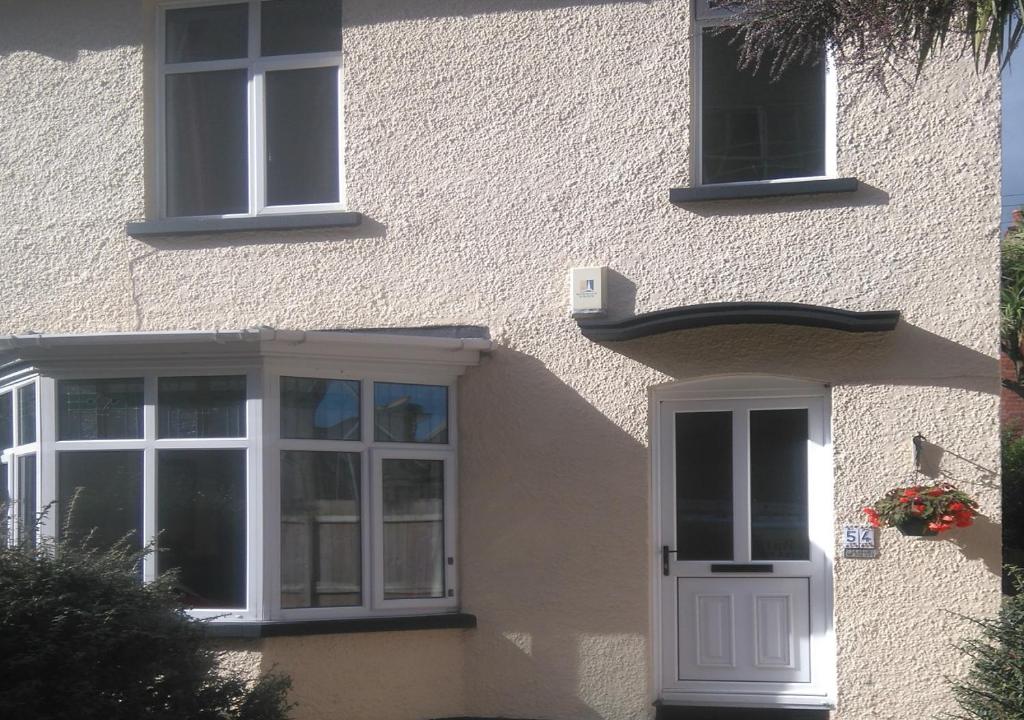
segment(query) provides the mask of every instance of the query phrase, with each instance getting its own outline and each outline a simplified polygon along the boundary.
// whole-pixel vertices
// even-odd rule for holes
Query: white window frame
[[[837,117],[838,87],[833,54],[828,51],[825,61],[825,96],[824,175],[718,183],[705,183],[703,175],[703,29],[736,23],[737,13],[732,9],[711,7],[708,0],[693,0],[691,50],[693,54],[692,73],[693,143],[691,177],[696,179],[695,186],[719,187],[792,183],[801,181],[837,178]]]
[[[270,0],[165,0],[156,6],[156,108],[155,127],[157,135],[155,184],[161,218],[187,219],[232,218],[272,215],[344,211],[346,205],[344,159],[344,106],[342,51],[297,54],[260,57],[261,27],[261,4]],[[169,216],[167,198],[168,185],[166,101],[166,77],[171,74],[240,69],[248,70],[247,99],[248,164],[248,212],[195,216]],[[339,196],[337,202],[288,205],[267,205],[265,74],[272,71],[305,69],[337,66],[337,90],[338,182]],[[166,63],[166,11],[175,9],[221,5],[248,5],[248,57],[239,59],[178,63]]]
[[[7,489],[9,504],[6,510],[10,536],[6,540],[14,545],[23,541],[24,528],[21,521],[23,509],[35,519],[44,506],[42,502],[43,493],[40,481],[43,459],[40,450],[42,446],[40,407],[40,387],[35,376],[4,384],[0,391],[0,396],[10,395],[12,406],[12,430],[14,434],[14,446],[7,449],[0,448],[0,462],[7,466]],[[20,428],[20,416],[21,406],[20,389],[35,385],[35,441],[31,443],[22,443]],[[19,458],[36,455],[36,477],[31,479],[36,484],[36,494],[35,505],[30,508],[23,508],[24,499],[21,495],[20,469]],[[48,519],[44,518],[38,530],[40,534],[45,532],[45,524]]]
[[[429,363],[358,359],[344,364],[340,371],[338,358],[320,357],[287,359],[278,355],[264,358],[214,358],[147,361],[82,361],[69,368],[65,364],[0,379],[0,393],[16,392],[17,388],[36,383],[36,443],[16,447],[8,456],[37,454],[37,511],[57,499],[58,453],[80,451],[131,450],[143,452],[142,542],[153,542],[157,527],[157,454],[160,450],[245,448],[247,461],[246,490],[246,607],[191,609],[191,616],[218,622],[290,621],[400,616],[454,612],[460,608],[457,579],[457,380],[462,370],[433,366]],[[280,527],[280,453],[283,449],[359,452],[361,456],[362,605],[349,607],[281,608]],[[383,599],[383,555],[381,551],[380,460],[391,456],[445,461],[444,512],[445,597],[440,598],[396,600]],[[158,439],[157,383],[161,377],[188,377],[242,375],[246,377],[246,437],[237,438]],[[68,380],[132,379],[144,379],[143,437],[138,439],[86,440],[58,440],[58,382]],[[300,440],[280,438],[280,376],[360,381],[361,438],[357,441]],[[374,436],[374,382],[445,386],[448,398],[448,443],[375,442]],[[39,534],[52,538],[56,535],[58,508],[45,517]],[[156,556],[151,554],[144,561],[143,578],[149,582],[157,577]],[[16,470],[8,473],[12,491],[17,489]]]

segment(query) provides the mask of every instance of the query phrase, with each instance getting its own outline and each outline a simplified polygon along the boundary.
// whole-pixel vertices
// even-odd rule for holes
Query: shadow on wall
[[[82,51],[95,51],[143,44],[149,37],[145,0],[109,0],[103,3],[102,11],[97,10],[98,2],[81,0],[0,0],[0,57],[19,51],[29,51],[67,62],[74,62]],[[644,0],[344,0],[343,5],[343,27],[440,17],[468,17],[489,13],[539,11],[559,8],[649,2]]]
[[[611,716],[628,717],[646,711],[649,596],[647,449],[546,368],[537,358],[502,348],[465,376],[461,390],[460,527],[463,575],[462,600],[466,611],[479,613],[479,628],[467,635],[467,658],[487,658],[486,667],[468,661],[465,671],[470,713],[484,716],[507,714],[513,707],[518,717],[567,717],[588,720]],[[640,394],[634,402],[644,407],[647,399]],[[609,387],[609,393],[620,394],[623,388]]]

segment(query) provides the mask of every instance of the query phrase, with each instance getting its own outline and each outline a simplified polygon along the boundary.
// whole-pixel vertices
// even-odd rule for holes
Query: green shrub
[[[961,644],[960,649],[973,660],[973,666],[966,680],[953,685],[953,692],[962,712],[952,717],[968,720],[1019,720],[1024,717],[1024,595],[1020,592],[1024,578],[1021,569],[1011,571],[1018,593],[1005,599],[999,614],[995,618],[972,621],[980,631],[979,636]]]
[[[216,668],[215,654],[204,646],[202,624],[189,618],[179,605],[170,576],[142,585],[139,570],[144,554],[122,543],[107,552],[63,544],[56,553],[53,545],[45,542],[38,547],[0,547],[0,717],[44,720],[280,720],[287,717],[289,678],[270,674],[253,681]]]

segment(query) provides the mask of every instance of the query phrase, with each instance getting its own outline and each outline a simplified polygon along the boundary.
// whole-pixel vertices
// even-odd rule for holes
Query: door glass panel
[[[134,548],[142,548],[143,451],[124,451],[66,452],[58,454],[59,530],[62,536],[78,542],[88,541],[90,547],[107,548],[125,538]]]
[[[675,437],[676,443],[676,524],[677,560],[733,560],[732,425],[732,412],[676,413]]]
[[[807,481],[808,477],[808,411],[804,409],[750,411],[750,477],[752,558],[756,560],[808,560],[809,554]]]
[[[360,453],[283,451],[281,457],[281,604],[283,608],[352,606],[361,604],[361,551]]]
[[[414,598],[438,598],[444,596],[444,462],[439,460],[401,459],[384,459],[382,463],[384,584],[385,599]]]
[[[157,562],[159,573],[177,568],[180,594],[186,606],[197,608],[239,608],[245,606],[246,572],[246,458],[244,449],[214,449],[210,450],[163,450],[158,453],[157,519],[159,532]]]

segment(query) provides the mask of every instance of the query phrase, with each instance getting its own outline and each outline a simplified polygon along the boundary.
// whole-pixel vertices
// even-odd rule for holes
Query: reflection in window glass
[[[283,451],[281,455],[281,528],[282,607],[322,607],[359,605],[361,601],[361,548],[360,457],[359,453]]]
[[[384,582],[385,599],[420,598],[438,598],[444,596],[444,462],[439,460],[399,459],[383,459],[382,464]]]
[[[143,451],[88,451],[84,452],[63,452],[58,454],[58,487],[59,529],[64,539],[82,542],[87,540],[92,547],[107,548],[125,538],[136,548],[142,547]]]
[[[35,547],[38,529],[37,490],[37,463],[35,454],[17,457],[18,476],[19,518],[20,531],[30,547]]]
[[[341,36],[342,14],[341,0],[269,0],[261,3],[261,55],[268,56],[301,53],[339,51],[341,47]]]
[[[689,412],[675,414],[677,560],[733,560],[732,412]]]
[[[816,176],[825,175],[825,60],[816,65],[794,65],[778,81],[772,81],[767,74],[772,60],[767,57],[758,73],[737,69],[738,50],[731,34],[721,34],[710,28],[702,32],[702,75],[701,82],[702,104],[701,130],[702,140],[702,182],[719,183]]]
[[[18,442],[23,445],[36,442],[36,387],[33,382],[18,389],[19,418],[18,425]]]
[[[248,4],[236,4],[212,5],[166,10],[166,63],[176,63],[245,58],[248,53]]]
[[[409,442],[446,444],[448,440],[448,387],[440,386],[390,383],[374,383],[375,420],[375,440],[385,442]]]
[[[245,489],[246,467],[245,449],[216,449],[212,450],[163,450],[158,453],[157,472],[157,521],[159,530],[157,564],[160,573],[177,567],[179,587],[183,603],[189,608],[243,608],[246,603],[246,496]]]
[[[5,394],[0,394],[0,451],[10,448],[14,446],[13,400],[13,396],[10,392]]]
[[[143,379],[104,379],[63,381],[58,382],[58,440],[135,439],[143,437]]]
[[[338,103],[338,67],[327,67],[267,72],[265,77],[266,111],[266,145],[267,203],[272,206],[339,202]]]
[[[240,69],[193,73],[170,74],[166,76],[166,187],[167,215],[173,217],[235,214],[248,212],[248,70]]]
[[[246,378],[242,376],[196,376],[160,378],[158,386],[158,438],[219,438],[246,437]]]
[[[750,481],[752,557],[756,560],[806,560],[809,556],[808,512],[807,482],[808,478],[808,411],[804,409],[750,411]]]
[[[280,379],[281,411],[281,438],[294,439],[360,440],[360,383],[356,381],[287,377],[283,375]]]

